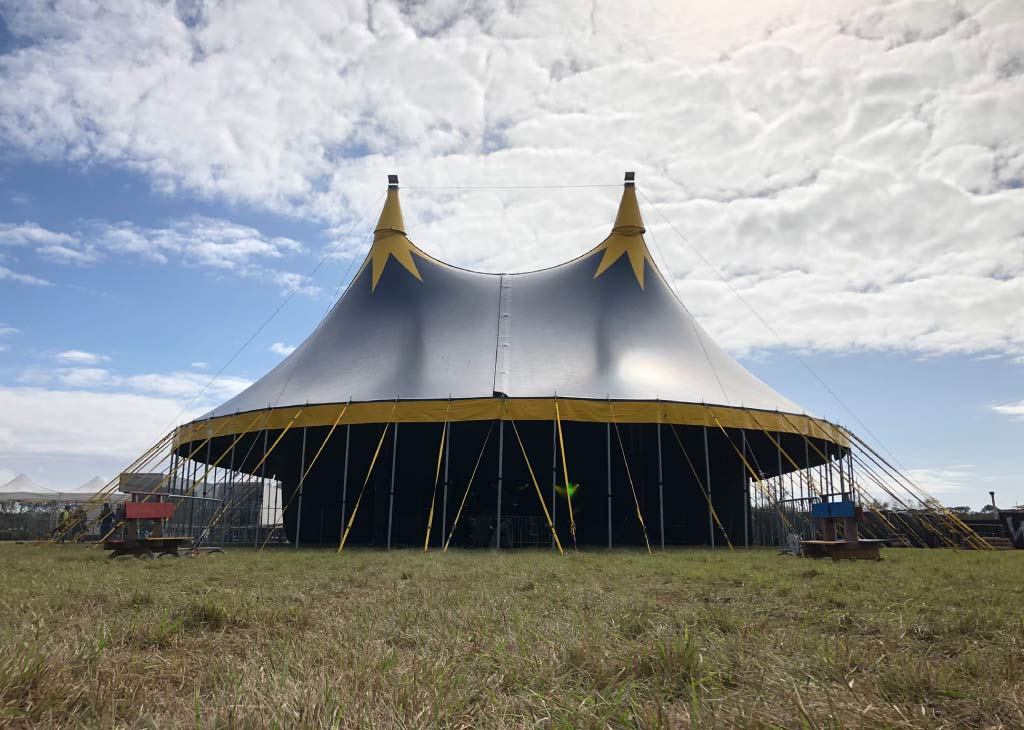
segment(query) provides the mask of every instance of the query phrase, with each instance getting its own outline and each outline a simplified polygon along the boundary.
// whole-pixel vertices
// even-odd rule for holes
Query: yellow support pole
[[[730,551],[734,551],[735,549],[715,509],[708,493],[704,487],[702,481],[677,432],[674,424],[668,423],[670,428],[684,457],[694,476],[702,495],[706,501],[715,523],[718,527],[726,541]]]
[[[349,405],[347,402],[333,423],[326,436],[310,463],[301,476],[298,487],[293,493],[286,504],[282,508],[282,521],[288,507],[302,488],[305,480],[317,461],[337,427],[348,410]],[[267,536],[257,552],[261,552],[274,534],[274,529],[268,531]],[[210,525],[207,529],[213,526],[220,519],[215,515],[216,520],[212,520]],[[227,502],[222,506],[221,511],[227,507]]]
[[[791,532],[794,530],[793,526],[772,496],[770,490],[763,484],[758,473],[753,468],[740,449],[737,448],[720,422],[717,418],[712,410],[705,405],[706,410],[725,437],[728,442],[740,457],[743,463],[770,504],[774,502],[774,506],[781,520]]]
[[[365,478],[339,545],[336,554],[340,554],[346,543],[360,505],[362,496],[369,481],[378,458],[394,413],[397,406],[397,400],[392,409],[391,415],[383,430],[370,464]]]
[[[649,554],[652,554],[646,526],[642,514],[628,462],[628,461],[619,429],[610,398],[608,400],[609,410],[615,430],[621,453],[634,500],[636,513],[641,526],[647,549]]]
[[[435,473],[435,479],[428,517],[428,522],[423,551],[428,552],[429,544],[435,510],[437,486],[440,478],[440,473],[448,427],[447,414],[443,425],[439,448]]]
[[[190,459],[220,432],[224,424],[221,424],[217,429],[198,446],[152,489],[144,497],[141,501],[145,502],[173,477],[186,461]],[[113,528],[106,533],[95,545],[99,545],[124,524],[124,519],[115,524]],[[196,481],[193,485],[187,492],[180,496],[189,496],[201,479]],[[225,450],[217,462],[217,463],[233,448],[234,444]],[[248,428],[239,435],[239,438],[248,432]],[[252,422],[253,424],[262,416],[258,415]],[[226,425],[227,420],[223,421]],[[211,470],[207,470],[207,474]]]
[[[88,511],[116,492],[116,488],[122,473],[135,470],[141,466],[146,466],[158,455],[160,450],[173,435],[173,430],[162,438],[100,489],[91,497],[79,506],[83,513],[74,520],[69,520],[58,526],[58,530],[47,542],[51,543],[64,536],[73,528],[80,524],[83,520],[87,520]],[[90,527],[102,518],[102,514],[86,524],[83,531],[87,531]],[[170,453],[156,464],[160,465],[168,458]]]
[[[553,538],[560,553],[564,556],[564,551],[540,489],[539,484],[536,478],[523,443],[514,420],[509,412],[509,420],[513,427],[514,432],[520,447],[539,500]]]
[[[565,453],[563,431],[560,416],[560,412],[557,397],[554,401],[560,450],[562,458],[563,471],[570,521],[570,531],[573,543],[574,553],[578,550],[576,542],[576,526],[573,509],[572,500],[572,490],[567,469],[567,463]]]
[[[453,536],[459,520],[466,500],[476,475],[491,434],[493,430],[494,421],[492,421],[489,428],[468,482],[453,522],[452,527],[446,540],[444,545],[443,552],[447,552],[451,540]]]

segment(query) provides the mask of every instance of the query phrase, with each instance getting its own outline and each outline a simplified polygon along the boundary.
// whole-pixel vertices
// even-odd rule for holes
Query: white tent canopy
[[[0,502],[41,503],[61,502],[72,504],[78,504],[88,501],[108,483],[97,475],[75,489],[63,491],[56,491],[35,483],[28,475],[22,473],[0,487]],[[106,498],[110,501],[122,501],[125,496],[115,493]]]

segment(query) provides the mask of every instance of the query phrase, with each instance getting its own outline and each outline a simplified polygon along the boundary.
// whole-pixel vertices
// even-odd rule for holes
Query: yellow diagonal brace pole
[[[215,437],[229,420],[224,418],[224,422],[206,439],[201,443],[165,477],[151,490],[144,496],[141,502],[145,502],[173,477],[186,461],[190,459],[205,445]],[[124,524],[123,518],[95,544],[99,545]],[[201,479],[196,481],[190,489],[182,495],[175,495],[180,497],[190,495]],[[218,464],[234,445],[233,443],[232,446],[225,450],[218,460]],[[248,432],[248,428],[239,435],[239,438],[243,435]],[[262,416],[257,416],[250,425],[260,418]]]
[[[791,532],[794,530],[793,526],[779,506],[777,501],[772,497],[771,492],[762,482],[758,473],[753,468],[740,449],[737,448],[722,425],[713,412],[706,404],[705,406],[706,410],[725,437],[728,442],[737,454],[755,481],[759,488],[770,504],[774,503],[776,511],[782,521]]]
[[[857,441],[866,452],[875,457],[890,470],[901,477],[907,484],[912,486],[924,496],[915,495],[918,500],[945,515],[950,522],[965,532],[969,540],[974,541],[976,545],[982,549],[993,549],[991,545],[960,519],[957,515],[946,508],[940,502],[930,495],[919,485],[914,484],[910,479],[902,474],[874,449],[854,433],[844,430],[851,438]],[[914,494],[912,490],[904,486],[909,493]]]
[[[577,551],[576,536],[576,526],[572,502],[572,489],[567,469],[567,462],[565,454],[564,440],[559,407],[557,397],[554,401],[560,450],[562,459],[563,471],[568,507],[570,522],[570,531],[573,543],[574,552]]]
[[[915,489],[919,489],[925,497],[917,494],[906,485],[912,483],[889,463],[876,451],[856,435],[844,429],[848,436],[860,445],[864,453],[883,469],[898,477],[896,483],[915,499],[938,514],[940,521],[944,518],[947,524],[952,528],[951,532],[955,535],[962,531],[966,536],[969,542],[974,544],[976,548],[984,550],[993,549],[992,546],[939,502],[915,485]],[[907,484],[900,484],[899,478],[903,480]],[[953,542],[953,547],[959,547]]]
[[[305,480],[317,461],[337,427],[340,423],[348,409],[349,405],[347,402],[335,420],[322,443],[310,463],[301,476],[297,489],[294,490],[288,501],[282,508],[281,513],[283,522],[285,512],[292,502],[297,494],[301,491]],[[257,552],[262,551],[275,532],[272,528],[263,542]],[[211,521],[211,525],[207,529],[215,524],[215,521]],[[226,507],[228,503],[225,503],[222,508]]]
[[[715,522],[722,534],[730,550],[730,551],[736,551],[715,509],[708,493],[704,486],[697,470],[689,456],[675,428],[675,424],[669,423],[670,428],[684,457],[694,476],[702,495],[705,499]]]
[[[750,415],[761,430],[772,443],[793,467],[811,490],[821,496],[821,492],[815,486],[807,477],[804,473],[804,468],[799,466],[790,456],[781,445],[781,441],[777,441],[764,427],[751,409],[743,409]],[[782,475],[780,473],[780,484]]]
[[[537,495],[553,538],[560,553],[564,555],[564,551],[540,489],[522,440],[515,422],[509,412],[509,420],[512,425],[516,437],[519,444]],[[506,412],[508,412],[508,408],[506,403]]]
[[[397,406],[397,399],[391,413],[389,420],[385,425],[368,469],[367,473],[344,532],[336,553],[340,554],[344,547],[353,524],[361,502],[361,499],[372,474],[377,461]]]
[[[817,447],[817,446],[807,435],[800,432],[786,414],[779,412],[783,419],[792,426],[795,430],[801,434],[805,441],[825,463],[829,461],[829,457]],[[875,476],[870,470],[866,470],[873,481],[888,495],[899,503],[903,502],[893,492],[880,481]],[[878,508],[876,503],[875,511],[883,522],[892,530],[894,534],[899,534],[899,530],[894,526]],[[898,512],[893,512],[896,519],[900,521],[909,536],[916,537],[916,534],[909,524],[899,516]],[[851,446],[850,451],[855,461],[859,459],[853,451],[851,440]],[[936,532],[940,539],[944,539],[942,535]],[[819,427],[823,434],[825,432]],[[817,425],[812,420],[812,424]],[[820,492],[817,493],[821,496]]]
[[[450,531],[444,545],[443,552],[447,552],[451,540],[457,527],[462,511],[471,488],[479,467],[491,434],[493,430],[494,421],[491,422],[469,480],[459,506]]]
[[[124,470],[106,484],[84,503],[79,506],[83,513],[76,518],[68,521],[59,527],[56,533],[48,541],[53,542],[67,534],[70,530],[88,518],[88,513],[94,506],[115,493],[121,473],[132,471],[142,466],[147,466],[159,453],[162,448],[173,437],[173,431],[167,434],[147,450]],[[83,531],[87,531],[102,515],[91,521],[86,525]],[[156,464],[160,465],[168,458],[169,454]]]
[[[436,496],[448,427],[448,423],[447,419],[448,415],[446,410],[445,421],[442,428],[442,432],[439,447],[432,495],[428,517],[428,522],[424,545],[424,552],[428,551],[430,538],[435,510]]]
[[[634,500],[636,513],[641,526],[647,549],[649,554],[652,554],[646,526],[642,514],[627,458],[617,421],[615,417],[611,401],[609,397],[608,401],[609,411],[615,430],[621,453]]]

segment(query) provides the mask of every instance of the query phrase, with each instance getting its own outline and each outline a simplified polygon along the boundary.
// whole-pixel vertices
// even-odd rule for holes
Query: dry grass
[[[76,546],[41,547],[0,543],[0,727],[376,727],[1023,728],[1024,720],[1024,555],[889,550],[881,563],[810,562],[759,551],[732,554],[694,550],[654,555],[598,551],[562,558],[546,552],[424,554],[413,552],[242,551],[192,560],[107,561],[101,552]]]

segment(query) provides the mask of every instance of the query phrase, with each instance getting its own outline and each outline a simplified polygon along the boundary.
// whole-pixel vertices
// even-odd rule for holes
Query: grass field
[[[197,559],[109,562],[97,549],[0,544],[0,727],[467,727],[1024,728],[1024,554],[889,550],[881,563],[812,562],[771,553],[688,550],[655,554],[595,551],[562,558],[547,552],[427,554],[409,552],[243,551]]]

